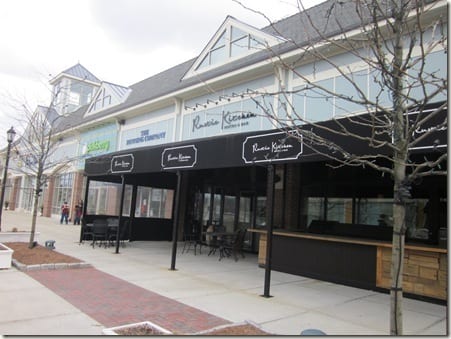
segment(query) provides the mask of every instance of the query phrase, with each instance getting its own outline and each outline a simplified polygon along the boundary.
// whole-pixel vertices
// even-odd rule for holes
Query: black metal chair
[[[216,250],[220,249],[220,247],[221,239],[218,238],[217,233],[220,232],[225,232],[225,228],[217,225],[210,224],[207,228],[206,233],[206,243],[207,245],[210,249],[208,256],[209,256],[216,253]]]
[[[199,245],[199,253],[202,254],[201,250],[202,248],[202,243],[200,239],[200,234],[198,233],[185,233],[183,239],[184,237],[184,245],[182,250],[182,254],[189,251],[191,249],[195,250],[194,251],[195,256],[196,254],[197,248]]]
[[[106,219],[106,221],[108,226],[107,237],[108,242],[108,246],[110,246],[112,242],[112,238],[116,239],[117,231],[118,233],[119,222],[119,218],[117,217],[110,217]]]
[[[92,242],[92,247],[94,248],[96,242],[99,241],[99,246],[101,246],[103,241],[105,247],[107,246],[108,234],[108,225],[106,220],[104,219],[95,219],[93,222],[92,231],[93,235]]]
[[[107,218],[106,220],[109,227],[115,227],[119,225],[119,218],[115,217],[111,218]]]
[[[244,229],[241,229],[237,230],[234,236],[231,240],[225,239],[224,243],[222,245],[221,254],[219,260],[226,256],[231,256],[232,254],[236,262],[237,260],[238,262],[238,257],[239,253],[244,259],[243,246],[247,230],[247,229],[242,228]]]
[[[128,240],[129,238],[129,228],[130,220],[125,220],[122,227],[120,227],[119,234],[119,240],[122,247],[125,247],[125,240]],[[109,235],[108,240],[110,245],[114,244],[117,240],[117,232],[115,232],[110,234]]]
[[[92,240],[93,236],[92,227],[87,225],[86,221],[83,218],[81,221],[81,233],[80,240],[79,244],[82,244],[84,240]]]

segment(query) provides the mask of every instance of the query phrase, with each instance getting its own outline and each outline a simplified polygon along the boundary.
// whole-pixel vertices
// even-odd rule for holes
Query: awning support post
[[[118,224],[116,236],[116,248],[115,253],[118,254],[119,252],[120,238],[120,232],[123,216],[122,218],[124,201],[125,189],[125,176],[123,175],[121,175],[122,185],[121,196],[119,212]]]
[[[268,211],[267,220],[268,222],[266,235],[267,239],[266,244],[266,253],[265,272],[264,289],[264,293],[262,296],[267,298],[271,297],[270,292],[271,267],[272,253],[272,247],[273,225],[273,220],[274,198],[274,165],[270,164],[268,167],[268,182],[270,186],[268,193],[267,206],[269,206]]]
[[[82,213],[82,219],[85,220],[86,216],[86,212],[88,200],[89,192],[90,179],[91,178],[87,177],[85,194],[84,199]],[[83,240],[84,234],[84,229],[83,225],[80,229],[80,239],[79,243],[81,244]]]
[[[178,229],[179,217],[179,210],[181,195],[181,189],[182,173],[179,171],[177,171],[177,184],[175,200],[174,218],[173,227],[172,251],[171,264],[170,270],[175,270],[176,259],[177,249]]]

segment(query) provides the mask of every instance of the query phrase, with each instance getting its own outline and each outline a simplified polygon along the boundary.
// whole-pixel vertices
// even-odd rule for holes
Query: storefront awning
[[[335,144],[346,149],[350,153],[357,155],[366,155],[371,154],[388,155],[390,151],[389,147],[372,148],[367,140],[357,140],[345,134],[336,134],[329,131],[344,128],[362,136],[369,136],[374,132],[369,126],[362,123],[356,123],[357,119],[364,121],[369,121],[367,115],[362,115],[358,118],[332,120],[316,125],[303,125],[297,129],[285,130],[275,130],[227,135],[186,141],[121,151],[86,159],[85,166],[85,176],[104,176],[128,174],[167,172],[172,172],[180,170],[189,170],[240,167],[246,166],[294,162],[305,162],[325,160],[332,158],[337,150],[325,143],[321,145],[314,144],[305,137],[299,130],[314,132],[325,140],[333,140]],[[442,152],[447,150],[447,128],[439,121],[446,121],[447,111],[443,111],[428,123],[423,125],[421,130],[417,131],[418,136],[427,132],[429,127],[438,129],[416,145],[412,152],[433,152],[439,148]],[[389,132],[377,138],[390,138]],[[411,113],[413,118],[415,113]]]

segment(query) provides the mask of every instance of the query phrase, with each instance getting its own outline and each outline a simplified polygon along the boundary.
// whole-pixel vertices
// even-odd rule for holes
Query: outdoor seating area
[[[125,245],[125,240],[129,239],[128,235],[129,229],[129,220],[126,220],[120,228],[119,222],[119,218],[97,218],[93,219],[92,223],[88,223],[84,220],[81,221],[82,227],[80,240],[80,244],[84,243],[85,240],[90,242],[91,246],[95,249],[95,246],[107,248],[115,245],[119,235],[119,240],[123,248]]]
[[[241,228],[233,232],[228,232],[224,227],[212,225],[206,229],[208,230],[200,235],[198,234],[186,234],[184,237],[184,243],[182,251],[182,255],[192,249],[195,255],[197,255],[197,249],[199,246],[199,254],[202,254],[202,246],[208,247],[208,256],[219,254],[219,261],[227,257],[233,257],[235,261],[238,261],[240,255],[244,259],[244,254],[243,247],[247,229]]]
[[[199,254],[202,254],[202,246],[204,246],[205,245],[200,238],[200,235],[197,233],[185,233],[183,239],[184,239],[184,243],[182,251],[182,254],[191,250],[193,250],[195,256],[197,253],[197,248],[199,248]]]

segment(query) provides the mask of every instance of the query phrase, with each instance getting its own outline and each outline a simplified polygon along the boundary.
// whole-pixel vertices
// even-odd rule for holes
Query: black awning
[[[336,149],[325,143],[319,146],[311,144],[307,137],[300,134],[296,129],[290,130],[275,130],[227,135],[192,140],[162,145],[126,150],[85,159],[85,175],[91,176],[115,175],[145,173],[170,172],[178,170],[205,169],[239,167],[271,163],[305,162],[325,160],[330,156],[334,156]],[[362,121],[368,122],[371,116],[365,115],[329,121],[316,125],[304,125],[299,128],[305,131],[311,131],[327,140],[333,140],[335,144],[345,149],[349,153],[357,155],[371,154],[376,155],[390,154],[390,150],[387,146],[376,149],[370,146],[368,140],[357,140],[344,134],[334,134],[331,130],[339,131],[344,127],[361,136],[370,136],[374,131]],[[447,149],[447,129],[442,126],[435,134],[421,143],[418,148],[431,153],[436,147],[436,140],[440,140],[441,146]],[[391,138],[390,133],[382,133],[378,138]],[[441,120],[446,119],[446,110],[439,115]]]

